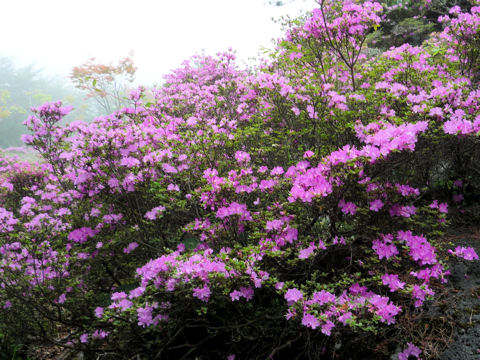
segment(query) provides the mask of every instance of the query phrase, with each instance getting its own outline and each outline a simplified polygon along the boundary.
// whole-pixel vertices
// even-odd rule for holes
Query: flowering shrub
[[[458,190],[477,179],[468,164],[478,159],[479,118],[477,68],[454,56],[463,43],[451,45],[449,28],[420,47],[401,45],[369,61],[363,53],[366,36],[379,24],[382,7],[376,2],[341,3],[324,0],[308,19],[290,28],[270,61],[251,72],[237,68],[233,52],[193,58],[167,76],[164,87],[152,89],[149,102],[143,87],[131,93],[132,105],[89,123],[75,122],[63,127],[57,124],[70,110],[58,102],[43,105],[25,122],[31,133],[23,137],[45,160],[37,165],[18,164],[3,158],[0,169],[0,314],[0,328],[23,341],[44,340],[91,354],[177,358],[191,356],[256,358],[279,357],[334,351],[335,339],[355,334],[375,333],[387,326],[394,326],[406,311],[419,311],[435,294],[435,287],[447,281],[446,253],[472,261],[479,258],[472,248],[438,249],[436,241],[448,224],[449,194],[457,204],[467,200]],[[458,13],[452,27],[478,17],[476,6],[468,15]],[[420,350],[410,343],[400,357],[419,356]],[[452,182],[456,194],[438,192],[441,182]]]

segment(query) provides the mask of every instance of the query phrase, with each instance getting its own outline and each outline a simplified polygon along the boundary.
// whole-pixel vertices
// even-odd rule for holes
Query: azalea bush
[[[373,58],[366,56],[365,43],[381,22],[382,6],[376,2],[324,1],[306,19],[293,21],[269,59],[252,70],[238,68],[233,52],[194,57],[166,76],[161,88],[134,90],[129,97],[131,105],[88,123],[58,124],[72,110],[59,102],[43,104],[25,123],[30,132],[22,139],[45,159],[36,166],[2,158],[0,170],[0,272],[0,332],[24,345],[47,343],[84,352],[88,357],[203,358],[324,358],[352,351],[352,345],[396,327],[404,314],[420,313],[439,285],[448,281],[447,255],[473,261],[479,257],[470,247],[441,248],[438,241],[449,224],[449,209],[461,209],[478,196],[478,135],[480,128],[477,51],[479,6],[466,13],[454,7],[449,17],[441,19],[446,29],[418,47],[405,44]],[[421,351],[405,333],[377,354],[380,359],[399,345],[407,348],[398,357],[419,356]]]

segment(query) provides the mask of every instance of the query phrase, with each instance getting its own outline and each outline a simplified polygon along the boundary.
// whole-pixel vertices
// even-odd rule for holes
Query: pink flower
[[[448,213],[448,205],[445,203],[440,203],[438,207],[439,212],[444,213]]]
[[[4,304],[3,309],[8,309],[12,307],[12,305],[11,301],[9,301],[7,300]]]
[[[314,152],[309,150],[307,151],[305,151],[303,155],[303,158],[309,158],[313,156],[314,154]]]
[[[231,294],[230,292],[230,296],[233,302],[234,301],[238,300],[242,297],[246,299],[248,301],[252,299],[254,294],[254,292],[252,288],[250,287],[241,287],[240,290],[234,290]]]
[[[99,232],[98,230],[94,230],[88,227],[81,227],[83,228],[76,229],[69,233],[68,238],[70,240],[76,243],[82,244],[84,243],[90,238],[94,236]]]
[[[145,217],[146,219],[153,220],[157,219],[158,215],[165,211],[166,208],[165,207],[160,205],[147,212],[144,217]]]
[[[414,357],[417,359],[419,359],[419,357],[422,351],[417,347],[411,343],[407,343],[408,347],[400,353],[399,352],[398,359],[401,360],[408,360]]]
[[[298,302],[300,300],[304,297],[303,296],[302,292],[295,288],[291,289],[289,289],[284,296],[284,297],[287,301],[289,304]]]
[[[384,259],[382,258],[388,259],[393,256],[397,255],[399,253],[397,247],[393,244],[390,236],[383,236],[383,240],[374,240],[373,243],[372,249],[376,252],[379,258],[380,259]]]
[[[384,203],[379,199],[377,199],[370,202],[370,210],[377,212],[384,206]]]
[[[312,297],[311,303],[315,303],[319,305],[323,305],[330,302],[334,303],[336,300],[336,296],[328,291],[322,290],[318,292],[313,293],[313,299]]]
[[[241,151],[237,151],[235,154],[235,158],[239,164],[245,164],[249,162],[250,162],[250,156],[247,152]]]
[[[321,332],[326,335],[329,336],[331,335],[331,329],[335,326],[333,322],[329,320],[327,320],[321,327]]]
[[[382,296],[378,295],[374,295],[370,300],[370,302],[374,307],[375,314],[380,315],[380,321],[386,323],[389,325],[395,323],[395,318],[394,318],[397,314],[401,312],[401,307],[397,306],[390,302],[389,298]]]
[[[267,221],[265,229],[268,231],[278,231],[282,230],[283,224],[284,224],[283,220],[277,219],[271,221]]]
[[[163,171],[166,173],[176,173],[178,172],[176,168],[171,165],[167,163],[163,163],[162,166]]]
[[[442,109],[438,107],[435,107],[431,109],[429,113],[430,116],[440,118],[438,119],[443,119],[443,111]]]
[[[284,171],[282,167],[278,166],[274,168],[273,168],[270,173],[270,175],[274,176],[276,175],[280,175],[284,173]]]
[[[310,257],[316,249],[316,247],[314,243],[312,241],[309,245],[309,247],[304,249],[300,250],[298,257],[301,259],[306,259]]]
[[[320,321],[313,315],[308,313],[304,313],[302,320],[302,325],[315,329],[319,326],[320,326]]]
[[[396,274],[384,274],[381,279],[382,279],[382,283],[389,286],[390,290],[390,292],[393,292],[404,288],[405,284],[404,282],[401,282]]]
[[[168,191],[179,191],[180,189],[178,185],[176,184],[172,184],[172,183],[168,185],[167,188]]]
[[[210,288],[206,285],[205,284],[203,288],[194,288],[193,291],[193,296],[201,300],[201,301],[208,302],[209,299],[211,294]]]
[[[95,315],[97,318],[101,318],[103,315],[104,309],[101,307],[96,307],[95,311]]]
[[[134,242],[131,242],[128,246],[123,249],[123,252],[126,254],[128,254],[134,250],[139,246],[138,243]]]
[[[111,298],[113,301],[122,300],[120,299],[124,299],[128,296],[127,295],[126,293],[122,291],[123,292],[116,292],[112,294]]]
[[[343,198],[339,203],[338,205],[341,209],[341,211],[345,214],[349,214],[354,215],[356,212],[357,207],[354,203],[350,202],[345,202]]]
[[[95,331],[92,335],[93,338],[103,339],[109,335],[109,332],[102,330],[95,330]]]
[[[480,258],[479,257],[474,249],[470,247],[461,247],[459,246],[455,248],[455,251],[449,250],[448,252],[458,257],[460,257],[466,260],[477,260]]]

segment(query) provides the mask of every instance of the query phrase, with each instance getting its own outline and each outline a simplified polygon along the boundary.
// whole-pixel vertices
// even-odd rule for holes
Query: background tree
[[[0,148],[4,148],[23,145],[19,137],[28,131],[23,124],[30,113],[30,108],[53,100],[62,99],[64,103],[74,105],[76,110],[67,119],[67,121],[73,118],[79,119],[86,118],[90,118],[93,114],[89,108],[88,103],[82,104],[76,101],[80,99],[74,88],[69,87],[68,83],[62,81],[57,78],[46,77],[39,68],[38,70],[33,64],[21,67],[19,67],[11,57],[0,56]]]
[[[116,65],[111,63],[105,64],[97,62],[96,58],[92,57],[82,64],[73,68],[69,77],[77,88],[87,92],[87,98],[93,98],[104,112],[107,114],[124,106],[127,92],[135,79],[136,68],[132,60],[133,52],[128,56],[118,61]]]

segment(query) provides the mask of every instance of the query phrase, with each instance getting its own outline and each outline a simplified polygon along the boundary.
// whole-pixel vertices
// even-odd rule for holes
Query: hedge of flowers
[[[0,331],[18,344],[47,343],[83,351],[86,356],[112,358],[277,358],[297,357],[326,358],[339,350],[338,343],[354,334],[375,334],[395,326],[405,312],[421,312],[426,302],[435,296],[435,287],[448,281],[447,254],[468,260],[479,259],[470,247],[439,249],[437,243],[448,224],[449,208],[460,208],[478,195],[478,174],[472,166],[479,158],[480,107],[479,72],[480,7],[474,6],[468,14],[457,7],[440,19],[446,27],[418,48],[406,44],[369,59],[364,51],[370,34],[380,26],[382,10],[380,3],[324,0],[306,19],[293,21],[269,58],[253,69],[239,69],[232,52],[194,57],[165,77],[165,86],[154,89],[139,88],[130,94],[131,106],[87,123],[75,122],[60,127],[59,122],[71,110],[58,102],[44,104],[24,123],[31,132],[22,139],[45,159],[36,165],[0,159]],[[398,344],[405,348],[398,358],[421,357],[421,350],[407,338]]]

